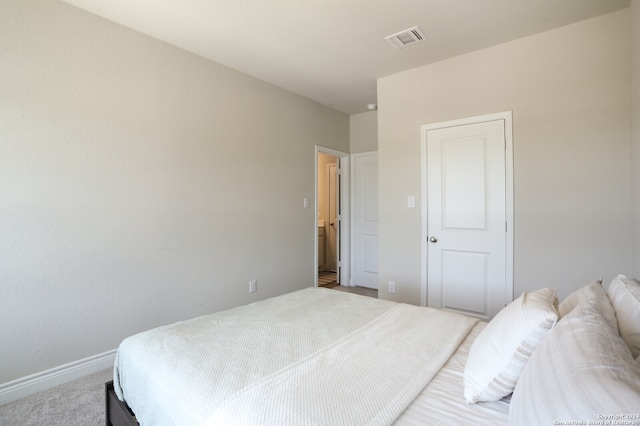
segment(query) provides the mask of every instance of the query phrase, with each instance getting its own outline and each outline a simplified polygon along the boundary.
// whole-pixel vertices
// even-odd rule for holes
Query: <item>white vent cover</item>
[[[426,40],[426,37],[422,31],[416,26],[386,37],[385,38],[394,48],[398,49]]]

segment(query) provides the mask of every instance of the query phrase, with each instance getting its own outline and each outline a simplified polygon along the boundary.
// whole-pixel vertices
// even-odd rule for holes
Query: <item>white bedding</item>
[[[479,322],[471,331],[448,361],[433,379],[394,423],[398,426],[451,425],[507,425],[509,421],[509,407],[511,395],[495,402],[483,402],[470,405],[465,403],[463,378],[466,359],[473,342],[488,323]]]
[[[317,424],[322,425],[386,425],[392,423],[441,368],[458,346],[475,321],[461,316],[426,308],[399,304],[360,329],[322,350],[247,387],[219,406],[210,418],[212,424],[254,425],[258,424],[279,425]],[[343,409],[338,409],[338,401],[342,401]]]
[[[390,424],[419,393],[444,364],[450,365],[463,354],[457,348],[477,321],[464,316],[322,289],[307,289],[268,300],[156,329],[125,339],[119,348],[114,371],[114,387],[118,396],[126,401],[135,413],[141,425],[214,424],[214,420],[223,419],[229,423],[297,424],[315,418],[315,424]],[[433,382],[440,382],[441,371]],[[458,397],[464,402],[461,388]],[[454,358],[446,363],[455,350]]]

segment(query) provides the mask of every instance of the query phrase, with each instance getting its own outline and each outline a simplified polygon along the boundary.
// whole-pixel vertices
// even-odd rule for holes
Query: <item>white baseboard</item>
[[[38,373],[1,384],[0,385],[0,406],[21,398],[40,392],[85,376],[100,371],[113,367],[115,359],[116,349],[109,351],[73,362]]]

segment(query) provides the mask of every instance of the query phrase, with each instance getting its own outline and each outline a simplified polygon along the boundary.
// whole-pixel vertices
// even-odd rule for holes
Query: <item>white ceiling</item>
[[[304,96],[347,114],[365,112],[367,104],[376,102],[376,79],[405,70],[628,7],[631,0],[288,0],[62,0],[68,3],[138,31]],[[396,50],[383,38],[417,25],[426,34],[428,41]]]

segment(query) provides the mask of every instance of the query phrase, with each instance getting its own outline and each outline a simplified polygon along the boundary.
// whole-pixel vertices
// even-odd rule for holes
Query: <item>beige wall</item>
[[[377,111],[371,111],[350,116],[350,153],[354,154],[359,153],[377,151],[378,145]]]
[[[513,110],[515,210],[515,236],[514,295],[545,286],[558,288],[560,298],[596,278],[612,279],[616,273],[632,273],[630,137],[629,10],[615,13],[379,79],[378,92],[380,199],[380,297],[416,303],[420,303],[421,257],[421,211],[406,207],[407,195],[415,195],[419,206],[421,190],[420,126],[424,124]],[[386,282],[396,281],[396,295],[386,294]]]
[[[306,287],[314,284],[314,208],[303,208],[303,198],[314,199],[315,144],[348,152],[349,117],[293,94],[53,0],[4,0],[0,6],[0,216],[0,383],[116,348],[123,338],[138,331]],[[258,280],[258,292],[250,296],[247,283]]]
[[[632,158],[633,198],[634,212],[633,216],[634,226],[634,276],[640,277],[640,0],[632,0],[630,7],[631,41],[632,77],[631,76],[632,98]]]

